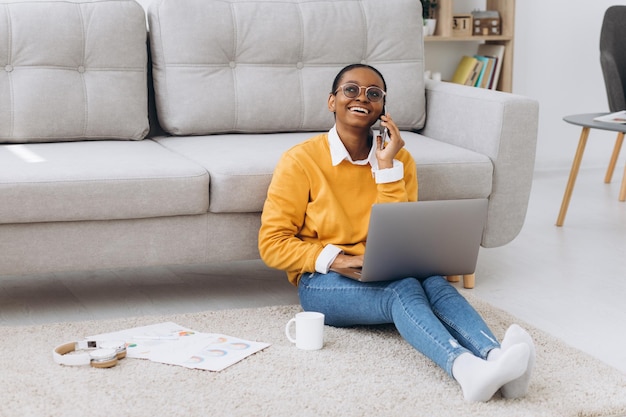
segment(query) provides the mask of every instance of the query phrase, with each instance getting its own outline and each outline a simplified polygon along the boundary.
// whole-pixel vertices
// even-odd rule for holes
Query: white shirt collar
[[[374,140],[367,159],[355,161],[352,159],[338,135],[335,124],[328,133],[328,138],[332,163],[333,166],[338,166],[344,159],[355,165],[365,165],[370,164],[372,168],[377,169],[378,166],[375,154],[375,142]]]

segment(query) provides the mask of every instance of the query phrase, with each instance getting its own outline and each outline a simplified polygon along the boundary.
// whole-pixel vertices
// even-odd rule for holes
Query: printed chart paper
[[[624,111],[620,111],[601,116],[594,118],[595,121],[610,123],[622,123],[620,124],[626,123],[626,110]]]
[[[220,371],[269,346],[271,344],[245,340],[221,334],[203,333],[184,327],[172,322],[166,322],[157,324],[138,327],[121,331],[102,334],[87,337],[87,339],[100,341],[107,340],[125,340],[127,347],[127,358],[147,359],[156,362],[196,369],[215,371]]]

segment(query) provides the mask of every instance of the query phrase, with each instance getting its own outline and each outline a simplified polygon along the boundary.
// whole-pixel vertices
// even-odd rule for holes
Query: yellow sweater
[[[395,158],[404,164],[404,180],[376,185],[370,165],[356,165],[345,160],[336,166],[332,165],[327,133],[321,134],[296,145],[283,155],[276,168],[269,188],[262,215],[262,223],[259,234],[259,248],[261,257],[268,266],[286,271],[290,282],[296,286],[302,273],[315,272],[315,261],[325,245],[332,244],[341,248],[347,255],[364,255],[371,206],[375,203],[416,201],[418,187],[415,163],[408,150],[402,149]]]

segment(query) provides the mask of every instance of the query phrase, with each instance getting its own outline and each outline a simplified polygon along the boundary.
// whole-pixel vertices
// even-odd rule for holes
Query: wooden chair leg
[[[585,126],[582,130],[577,149],[566,188],[562,203],[556,224],[559,227],[563,225],[569,204],[580,166],[590,130],[591,129]]]
[[[460,282],[461,279],[461,275],[451,275],[446,277],[446,279],[450,282],[455,283]]]
[[[613,151],[605,177],[605,183],[610,183],[612,179],[613,174],[621,149],[624,140],[625,132],[619,132],[617,136]],[[626,201],[626,166],[624,172],[621,184],[619,196],[619,201],[623,202]]]
[[[606,173],[604,182],[608,184],[611,182],[613,174],[620,152],[623,143],[625,132],[619,132],[616,139],[613,152],[611,156],[608,168]],[[619,200],[622,201],[624,200]]]
[[[475,284],[475,274],[466,274],[468,275],[463,275],[463,284],[464,288],[469,289],[470,289],[474,288]]]
[[[626,166],[624,166],[624,175],[622,178],[622,186],[620,187],[619,194],[619,201],[626,201]]]

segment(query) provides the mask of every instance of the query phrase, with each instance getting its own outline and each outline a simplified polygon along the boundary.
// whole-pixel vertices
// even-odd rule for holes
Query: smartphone
[[[385,127],[383,128],[382,124],[379,128],[379,134],[382,138],[380,146],[380,150],[384,149],[384,145],[387,140],[389,136],[388,129]],[[386,105],[383,109],[383,112],[381,116],[386,115],[387,111],[386,110]]]

